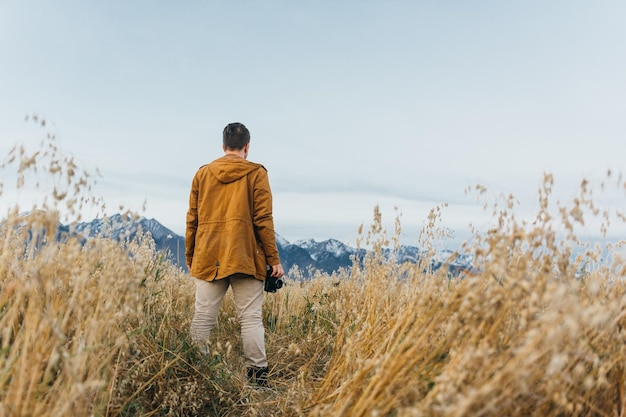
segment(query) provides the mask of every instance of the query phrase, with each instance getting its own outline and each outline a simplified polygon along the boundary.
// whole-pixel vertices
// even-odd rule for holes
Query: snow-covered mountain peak
[[[303,248],[308,249],[309,249],[315,246],[317,243],[314,239],[310,238],[308,239],[303,239],[299,240],[294,243],[295,244]]]
[[[312,252],[325,252],[330,253],[337,257],[341,256],[345,254],[350,254],[355,253],[355,249],[335,239],[330,239],[318,242],[313,239],[304,239],[302,240],[298,240],[295,244],[299,246]]]
[[[168,229],[162,225],[158,221],[153,218],[149,219],[142,217],[139,221],[144,231],[149,231],[153,237],[157,238],[161,237],[166,238],[171,238],[173,232]]]
[[[285,247],[291,244],[290,243],[289,241],[278,234],[275,234],[276,238],[277,245],[284,247]]]

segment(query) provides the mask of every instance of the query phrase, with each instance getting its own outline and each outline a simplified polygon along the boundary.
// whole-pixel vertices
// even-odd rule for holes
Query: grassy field
[[[462,250],[475,256],[477,268],[461,278],[449,276],[445,270],[429,271],[427,265],[397,264],[382,257],[381,248],[395,245],[400,225],[391,237],[383,229],[380,214],[376,209],[371,227],[361,235],[360,244],[372,251],[351,270],[300,282],[297,271],[290,273],[287,287],[265,297],[264,315],[271,384],[270,390],[260,390],[247,384],[234,305],[228,294],[212,339],[212,355],[202,356],[191,344],[188,330],[193,311],[194,289],[191,280],[156,252],[149,236],[120,245],[102,237],[83,244],[73,237],[60,244],[50,238],[59,220],[60,205],[67,210],[89,201],[90,178],[52,148],[47,156],[13,152],[4,168],[17,166],[18,178],[35,167],[58,180],[51,199],[27,217],[11,212],[0,230],[0,416],[436,416],[626,416],[626,308],[625,261],[616,254],[620,244],[592,248],[575,239],[575,225],[590,217],[623,222],[623,214],[607,212],[593,205],[590,186],[586,182],[569,206],[550,202],[552,179],[548,174],[539,193],[539,209],[533,221],[516,220],[512,197],[494,203],[493,229],[477,235]],[[440,237],[437,225],[442,212],[434,208],[426,222],[420,247],[427,248]],[[623,180],[609,174],[606,181],[624,190]]]

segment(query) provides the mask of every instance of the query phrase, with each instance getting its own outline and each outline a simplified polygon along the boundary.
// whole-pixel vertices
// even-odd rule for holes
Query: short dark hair
[[[250,141],[250,133],[246,126],[238,122],[228,124],[223,131],[223,144],[226,149],[233,150],[240,150],[244,148]]]

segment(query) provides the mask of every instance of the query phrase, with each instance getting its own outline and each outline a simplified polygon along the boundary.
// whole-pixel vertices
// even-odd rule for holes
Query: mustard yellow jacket
[[[266,265],[276,265],[280,263],[275,237],[272,210],[272,196],[266,170],[262,165],[251,162],[236,155],[228,154],[206,165],[202,166],[193,178],[186,221],[186,260],[192,276],[201,279],[210,281],[227,277],[235,273],[251,275],[260,280],[265,280]]]

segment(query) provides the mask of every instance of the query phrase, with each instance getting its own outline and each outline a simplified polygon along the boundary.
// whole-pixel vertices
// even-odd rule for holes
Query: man
[[[232,288],[240,325],[248,378],[260,385],[267,385],[268,365],[266,356],[262,318],[262,307],[267,265],[271,267],[271,277],[282,277],[284,273],[279,257],[275,239],[272,210],[272,196],[266,170],[262,165],[247,161],[250,142],[250,132],[242,123],[230,123],[223,130],[223,144],[224,156],[200,168],[195,175],[192,184],[186,221],[186,261],[196,285],[195,311],[191,326],[191,334],[194,341],[204,353],[208,353],[208,338],[216,323],[223,297],[230,286]]]

